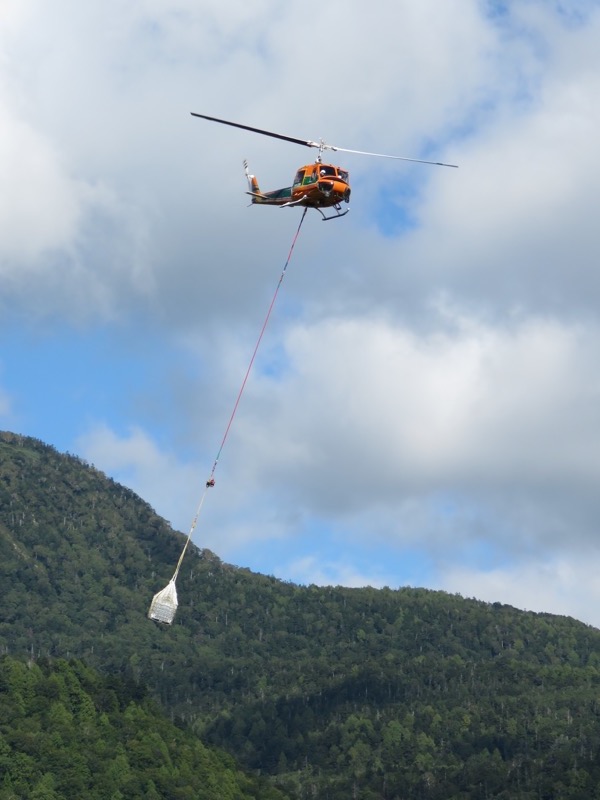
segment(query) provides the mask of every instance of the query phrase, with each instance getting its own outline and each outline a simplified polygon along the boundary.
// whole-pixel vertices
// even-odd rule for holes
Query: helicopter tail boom
[[[249,189],[247,193],[251,196],[253,204],[262,204],[282,206],[290,203],[292,192],[291,186],[272,191],[264,192],[260,190],[257,177],[249,173],[248,165],[247,161],[244,161],[244,167]]]

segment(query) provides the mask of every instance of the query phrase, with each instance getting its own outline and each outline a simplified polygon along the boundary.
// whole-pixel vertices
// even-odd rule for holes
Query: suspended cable
[[[147,617],[170,625],[174,618],[178,604],[176,588],[176,582],[181,565],[195,529],[208,491],[215,483],[214,477],[221,454],[229,434],[258,351],[274,307],[297,241],[308,208],[305,207],[297,229],[292,241],[287,257],[257,340],[233,408],[210,473],[203,491],[186,540],[172,577],[168,585],[154,596]]]

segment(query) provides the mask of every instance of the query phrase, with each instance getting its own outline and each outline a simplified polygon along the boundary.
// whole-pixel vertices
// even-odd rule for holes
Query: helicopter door
[[[294,187],[301,186],[304,178],[305,173],[305,169],[299,169],[295,177],[293,185]]]

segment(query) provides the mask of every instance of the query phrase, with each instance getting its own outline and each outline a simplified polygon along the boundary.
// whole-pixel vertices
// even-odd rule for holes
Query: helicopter
[[[253,132],[312,148],[318,148],[318,155],[314,163],[302,166],[297,170],[292,186],[265,192],[260,190],[257,178],[249,172],[248,163],[243,161],[252,204],[292,207],[297,206],[317,209],[324,221],[340,218],[346,215],[350,209],[342,210],[342,202],[349,204],[351,193],[348,171],[336,165],[323,162],[323,151],[343,152],[448,167],[457,168],[456,164],[451,164],[343,148],[327,144],[322,139],[317,142],[293,137],[197,113],[191,112],[192,116]],[[336,213],[330,216],[325,215],[323,208],[332,208]]]

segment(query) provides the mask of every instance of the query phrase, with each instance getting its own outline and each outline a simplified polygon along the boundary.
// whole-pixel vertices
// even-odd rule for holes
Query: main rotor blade
[[[447,167],[458,168],[458,165],[440,162],[429,161],[420,159],[389,155],[349,149],[327,145],[324,145],[325,149],[329,149],[333,151],[337,151],[363,155],[387,158],[406,161]]]
[[[412,158],[355,150],[333,146],[322,142],[317,142],[284,135],[234,122],[212,117],[194,112],[190,112],[192,116],[200,118],[268,136],[274,138],[294,143],[312,148],[319,148],[321,151],[326,150],[337,151],[370,156],[380,157],[411,162],[456,168],[458,168],[458,165]]]
[[[308,140],[304,140],[297,138],[287,136],[257,128],[244,125],[237,123],[192,112],[191,113],[193,116],[238,128],[275,138],[306,146],[311,147],[319,147],[319,143]]]

